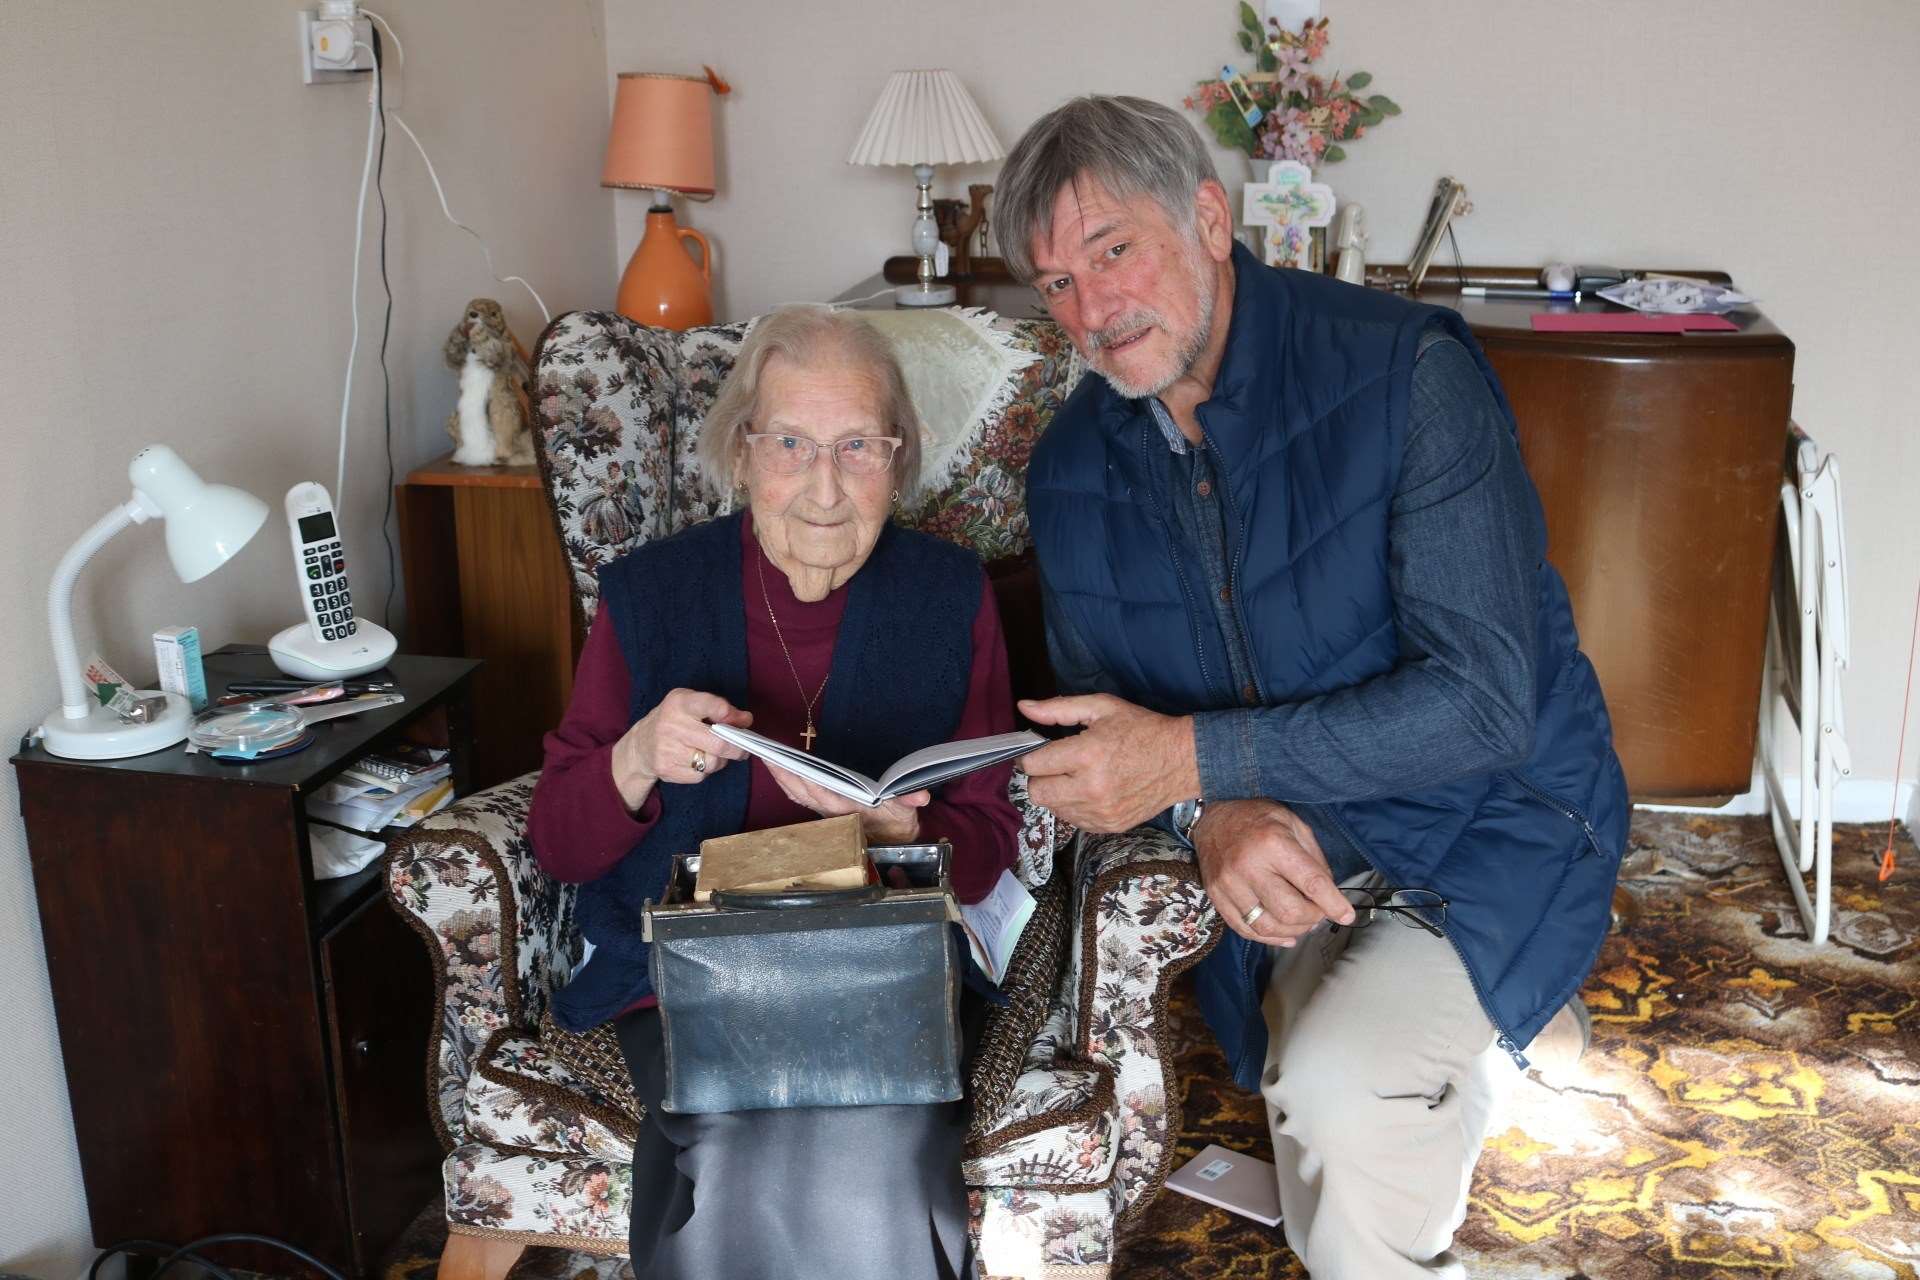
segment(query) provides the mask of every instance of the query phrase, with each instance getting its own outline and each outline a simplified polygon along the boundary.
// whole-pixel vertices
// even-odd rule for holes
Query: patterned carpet
[[[1884,887],[1873,873],[1885,827],[1836,830],[1832,940],[1818,952],[1808,948],[1764,819],[1639,813],[1623,874],[1640,917],[1609,940],[1583,995],[1595,1015],[1594,1047],[1557,1090],[1528,1077],[1509,1096],[1478,1168],[1457,1247],[1471,1276],[1500,1280],[1743,1280],[1808,1277],[1889,1280],[1920,1278],[1920,884],[1920,858],[1903,838],[1901,871]],[[1115,1273],[1130,1280],[1304,1277],[1280,1232],[1168,1192],[1149,1209]],[[1197,1026],[1181,1068],[1189,1083],[1180,1161],[1210,1142],[1272,1159],[1260,1099],[1233,1087],[1190,1002],[1175,1007]]]
[[[1639,916],[1608,942],[1584,995],[1596,1018],[1593,1050],[1557,1089],[1528,1077],[1509,1095],[1475,1176],[1469,1213],[1456,1244],[1472,1276],[1494,1280],[1798,1280],[1920,1280],[1920,857],[1903,835],[1901,872],[1885,887],[1873,875],[1884,827],[1836,830],[1832,940],[1818,952],[1808,949],[1763,817],[1726,819],[1639,813],[1623,874]],[[1128,1237],[1115,1275],[1126,1280],[1281,1280],[1306,1274],[1273,1230],[1173,1193],[1164,1193]],[[1271,1159],[1260,1099],[1235,1088],[1190,999],[1181,994],[1171,1012],[1191,1029],[1180,1068],[1187,1085],[1181,1162],[1210,1142]],[[445,1233],[431,1210],[397,1247],[387,1280],[429,1280]],[[625,1264],[535,1249],[515,1268],[515,1280],[572,1280],[591,1268],[604,1280],[625,1280]]]

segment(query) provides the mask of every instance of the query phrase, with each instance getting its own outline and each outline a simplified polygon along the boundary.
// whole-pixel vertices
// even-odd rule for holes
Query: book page
[[[1045,744],[1047,740],[1029,730],[935,745],[912,753],[896,762],[879,779],[875,789],[880,798],[885,799],[929,787],[984,767],[1018,757]]]
[[[1034,898],[1009,870],[1003,870],[992,891],[981,902],[956,904],[976,962],[995,984],[1002,982],[1018,941],[1035,908]]]
[[[726,725],[715,724],[708,726],[717,737],[751,754],[818,784],[850,800],[871,807],[879,802],[878,786],[871,778],[748,730]]]

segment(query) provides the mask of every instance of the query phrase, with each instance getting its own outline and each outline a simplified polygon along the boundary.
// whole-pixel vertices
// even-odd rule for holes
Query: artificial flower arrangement
[[[1372,82],[1371,74],[1361,71],[1325,79],[1311,70],[1328,46],[1328,19],[1308,20],[1297,33],[1283,28],[1271,17],[1264,26],[1250,4],[1242,0],[1239,6],[1241,28],[1236,34],[1243,51],[1257,55],[1257,70],[1244,76],[1228,66],[1217,78],[1201,83],[1184,105],[1202,113],[1220,145],[1259,160],[1293,160],[1310,167],[1346,158],[1343,144],[1361,138],[1367,131],[1402,109],[1385,95],[1358,96]]]

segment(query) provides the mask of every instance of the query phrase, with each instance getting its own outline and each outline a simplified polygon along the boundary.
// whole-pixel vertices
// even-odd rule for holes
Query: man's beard
[[[1214,293],[1207,275],[1207,260],[1195,245],[1185,258],[1188,279],[1199,305],[1194,325],[1184,333],[1176,333],[1159,310],[1143,307],[1116,318],[1102,329],[1089,332],[1087,340],[1089,364],[1123,397],[1134,399],[1156,396],[1188,373],[1203,354],[1210,338],[1214,307]],[[1147,327],[1159,328],[1174,340],[1173,358],[1163,376],[1134,384],[1098,358],[1107,346]]]

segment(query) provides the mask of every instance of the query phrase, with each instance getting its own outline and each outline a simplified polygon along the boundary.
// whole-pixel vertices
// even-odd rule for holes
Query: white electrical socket
[[[303,82],[310,85],[330,82],[353,81],[373,70],[374,64],[370,50],[373,40],[371,20],[363,16],[355,16],[351,22],[322,17],[318,10],[299,11],[300,54]]]

